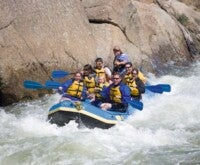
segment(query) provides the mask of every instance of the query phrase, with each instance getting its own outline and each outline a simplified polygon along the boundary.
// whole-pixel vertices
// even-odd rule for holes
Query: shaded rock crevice
[[[89,19],[89,22],[92,24],[107,24],[112,25],[120,29],[120,30],[124,35],[127,40],[128,41],[133,44],[134,44],[128,37],[126,33],[126,28],[125,26],[123,30],[120,26],[120,25],[117,24],[117,23],[106,20],[94,19]]]

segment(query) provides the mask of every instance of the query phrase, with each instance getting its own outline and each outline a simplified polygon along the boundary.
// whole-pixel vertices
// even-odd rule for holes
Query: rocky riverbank
[[[75,0],[71,1],[65,0],[60,1],[48,0],[39,1],[23,0],[18,1],[10,0],[0,1],[0,61],[0,106],[8,105],[15,102],[39,97],[50,92],[46,90],[30,91],[23,88],[23,81],[27,79],[37,81],[43,83],[50,78],[51,71],[57,69],[61,69],[69,71],[74,71],[82,68],[83,65],[88,63],[93,64],[95,57],[102,57],[111,67],[113,56],[112,49],[114,45],[119,45],[130,57],[135,66],[142,68],[144,72],[162,73],[168,70],[169,67],[187,65],[199,58],[200,50],[200,18],[199,1],[179,0],[181,1],[171,0],[114,0],[110,1],[104,0]]]

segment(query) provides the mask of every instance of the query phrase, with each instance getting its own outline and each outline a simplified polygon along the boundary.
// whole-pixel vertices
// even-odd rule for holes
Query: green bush
[[[181,24],[186,25],[187,25],[189,18],[184,14],[180,14],[182,15],[179,15],[177,19]]]

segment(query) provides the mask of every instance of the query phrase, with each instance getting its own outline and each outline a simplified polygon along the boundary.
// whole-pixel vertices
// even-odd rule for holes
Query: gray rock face
[[[24,98],[36,97],[43,91],[35,92],[25,90],[22,85],[24,80],[28,79],[38,81],[42,83],[49,79],[51,71],[55,69],[63,69],[71,71],[81,68],[83,64],[84,64],[95,59],[95,54],[96,46],[90,25],[86,16],[83,8],[78,0],[70,1],[66,0],[62,1],[46,0],[40,1],[22,0],[16,1],[10,0],[4,1],[2,0],[0,4],[0,50],[1,54],[0,59],[1,60],[0,67],[0,90],[1,98],[0,105],[6,105],[10,103],[18,101]]]
[[[179,25],[177,20],[171,17],[166,11],[162,9],[157,5],[149,2],[145,3],[136,1],[126,0],[122,2],[121,0],[107,1],[105,0],[99,1],[86,0],[81,2],[83,2],[88,18],[95,28],[94,33],[99,33],[103,31],[110,35],[96,35],[101,42],[105,41],[104,47],[110,47],[105,54],[112,54],[111,49],[113,45],[121,45],[124,51],[128,53],[131,59],[136,66],[142,67],[144,71],[158,72],[165,70],[169,64],[181,65],[185,64],[189,62],[191,58],[191,54],[188,50],[186,41],[182,30]],[[103,23],[97,27],[96,23]],[[105,23],[110,25],[103,26]]]
[[[0,0],[0,102],[0,106],[9,104],[23,100],[38,97],[50,92],[46,90],[41,90],[35,91],[24,89],[23,84],[23,80],[33,80],[44,84],[46,80],[51,79],[51,71],[61,69],[72,72],[82,68],[87,63],[93,64],[96,57],[102,57],[108,66],[112,67],[113,54],[112,49],[114,45],[119,45],[123,51],[127,53],[136,67],[142,67],[144,72],[149,72],[160,73],[166,71],[169,66],[174,65],[183,65],[190,63],[192,56],[198,56],[200,50],[198,46],[200,41],[199,26],[199,12],[177,1],[156,0],[142,0],[138,1],[130,0],[81,0],[83,1],[75,0],[71,1],[67,0],[58,1],[50,0],[35,1],[27,0]],[[178,21],[177,13],[181,14],[184,12],[191,22],[185,25]],[[179,10],[178,4],[182,6]]]
[[[199,40],[200,32],[200,13],[196,10],[198,9],[191,6],[188,6],[185,4],[178,1],[171,1],[157,0],[157,1],[161,7],[163,9],[173,18],[177,20],[177,23],[182,31],[183,35],[187,45],[189,51],[191,55],[193,55],[195,58],[198,54],[199,56],[200,48],[200,38]],[[193,2],[189,0],[185,0],[187,1],[182,1],[189,4],[190,4]],[[197,5],[197,1],[193,1],[194,5]],[[199,5],[200,7],[200,1],[198,1]]]

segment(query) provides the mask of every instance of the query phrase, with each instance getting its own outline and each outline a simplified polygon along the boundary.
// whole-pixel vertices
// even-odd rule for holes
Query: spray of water
[[[78,129],[75,122],[71,122],[67,125],[63,127],[58,127],[47,122],[48,109],[59,100],[60,95],[47,96],[42,99],[26,103],[21,103],[4,108],[0,107],[0,145],[0,160],[1,164],[78,164],[168,164],[191,163],[200,163],[200,119],[200,102],[198,98],[200,97],[200,64],[197,64],[187,70],[184,75],[180,70],[179,76],[172,75],[168,75],[158,78],[150,75],[149,81],[153,84],[166,83],[171,85],[172,91],[168,93],[158,94],[152,97],[143,96],[144,107],[144,111],[138,111],[126,121],[120,122],[112,128],[107,130],[97,129],[90,130],[86,128]]]

